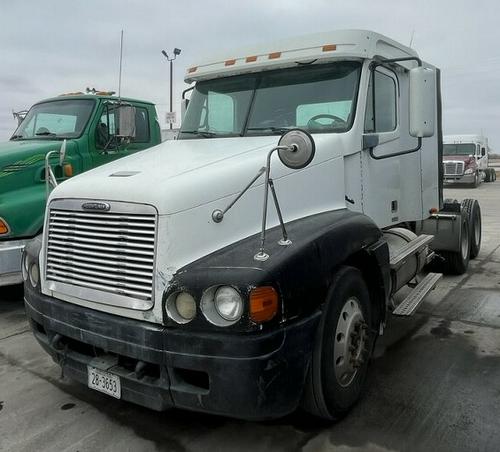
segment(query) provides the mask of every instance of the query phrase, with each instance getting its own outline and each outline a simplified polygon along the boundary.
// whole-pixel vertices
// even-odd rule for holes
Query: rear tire
[[[469,225],[470,243],[470,259],[475,259],[479,253],[481,244],[482,230],[481,216],[481,212],[479,204],[477,200],[473,199],[466,199],[462,201],[462,210],[465,214],[468,220]]]
[[[443,273],[453,275],[460,275],[466,272],[467,270],[470,257],[470,240],[469,223],[467,215],[462,215],[462,225],[460,250],[456,251],[440,251],[439,254],[445,259],[440,266]]]
[[[372,352],[374,342],[371,323],[372,316],[369,292],[360,271],[352,267],[343,266],[335,274],[328,293],[322,319],[318,328],[315,345],[302,402],[302,408],[311,414],[326,420],[337,420],[345,415],[360,397],[364,388],[367,374],[369,358]]]
[[[485,175],[485,182],[492,182],[492,175],[491,170],[492,169],[488,168],[484,171]]]

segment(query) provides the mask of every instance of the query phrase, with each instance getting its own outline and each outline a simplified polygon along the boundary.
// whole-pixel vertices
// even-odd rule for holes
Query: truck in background
[[[41,101],[32,106],[30,111],[15,115],[20,123],[10,140],[0,144],[0,286],[14,284],[22,282],[21,267],[21,255],[26,242],[42,231],[46,201],[45,158],[48,152],[59,149],[63,140],[67,140],[66,159],[63,165],[57,164],[57,155],[50,161],[55,165],[53,173],[59,182],[93,168],[160,143],[161,138],[155,105],[146,101],[114,97],[110,92],[98,92],[92,95],[80,93],[65,95]],[[132,131],[133,136],[126,136],[119,130],[120,113],[132,108],[134,116]]]
[[[194,84],[178,139],[95,169],[56,187],[49,197],[43,235],[28,244],[23,255],[26,312],[35,337],[69,377],[105,394],[158,410],[174,407],[253,420],[283,416],[301,406],[315,416],[331,420],[344,416],[362,394],[376,337],[384,332],[390,315],[411,316],[441,277],[441,272],[422,273],[429,262],[450,273],[463,273],[480,248],[480,209],[472,198],[461,203],[443,200],[440,70],[422,61],[415,51],[373,31],[347,30],[306,36],[238,51],[189,67],[184,80]]]
[[[467,184],[472,187],[476,187],[482,182],[494,182],[496,179],[496,173],[494,169],[489,167],[489,149],[487,136],[477,135],[467,134],[469,135],[446,135],[443,139],[443,162],[444,180],[445,184]]]

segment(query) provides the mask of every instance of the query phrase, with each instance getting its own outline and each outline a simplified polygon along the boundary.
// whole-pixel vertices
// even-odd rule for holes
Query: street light
[[[170,58],[165,50],[161,52],[170,64],[170,113],[172,113],[173,109],[173,62],[176,58],[181,53],[181,49],[177,48],[174,48],[173,53],[173,58]],[[174,128],[173,127],[172,122],[170,122],[170,129]]]

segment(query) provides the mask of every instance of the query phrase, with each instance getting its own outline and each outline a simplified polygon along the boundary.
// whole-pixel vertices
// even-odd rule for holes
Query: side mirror
[[[62,166],[65,159],[66,151],[66,139],[64,139],[59,152],[59,165]]]
[[[418,67],[410,70],[409,77],[409,107],[410,129],[410,135],[414,137],[420,138],[433,136],[435,132],[436,87],[436,75],[435,70],[428,68]]]
[[[181,100],[181,126],[183,122],[186,114],[187,108],[189,103],[189,99],[185,98]]]
[[[307,132],[300,129],[292,129],[284,134],[280,139],[278,143],[278,154],[282,163],[289,168],[294,169],[300,169],[306,167],[313,160],[315,153],[315,145],[313,137]]]
[[[134,106],[128,105],[121,105],[118,107],[119,125],[117,136],[124,138],[135,138],[136,134],[136,123],[135,119],[136,115],[136,110]]]

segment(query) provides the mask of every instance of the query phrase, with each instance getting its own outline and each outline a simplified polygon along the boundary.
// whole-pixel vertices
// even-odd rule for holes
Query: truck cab
[[[488,165],[489,150],[487,138],[481,135],[446,135],[443,139],[443,150],[444,182],[447,184],[467,184],[475,188],[483,181],[492,182],[494,177],[492,169]]]
[[[0,286],[22,282],[21,269],[21,253],[27,241],[42,231],[46,199],[45,156],[51,151],[59,149],[65,139],[67,148],[66,157],[63,165],[58,164],[56,156],[50,160],[57,181],[62,182],[80,173],[157,144],[161,141],[155,106],[148,102],[130,99],[120,99],[108,93],[102,92],[94,95],[79,93],[61,96],[41,101],[32,106],[30,110],[19,116],[20,123],[9,141],[0,144]],[[133,106],[135,112],[134,137],[129,138],[121,136],[118,123],[121,105]]]
[[[454,273],[463,273],[480,247],[480,210],[472,199],[466,205],[444,202],[442,192],[442,144],[439,69],[422,61],[415,51],[375,32],[343,29],[237,50],[190,66],[185,77],[190,97],[178,139],[92,170],[53,189],[48,202],[43,235],[28,245],[23,256],[26,310],[35,338],[69,376],[95,390],[160,411],[173,407],[247,419],[266,419],[284,416],[301,406],[315,416],[331,420],[344,416],[361,395],[376,337],[384,332],[389,315],[411,316],[442,275],[440,271],[422,272],[427,263]]]

